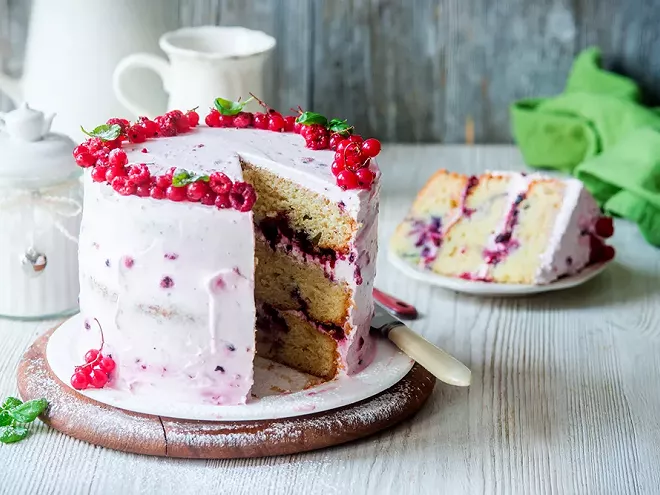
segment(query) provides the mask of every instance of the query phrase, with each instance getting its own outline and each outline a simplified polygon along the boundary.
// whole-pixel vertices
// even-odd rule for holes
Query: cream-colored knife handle
[[[388,338],[400,349],[440,380],[446,383],[457,386],[469,386],[471,381],[471,371],[465,365],[449,354],[429,342],[424,338],[403,325],[396,325],[388,332]]]

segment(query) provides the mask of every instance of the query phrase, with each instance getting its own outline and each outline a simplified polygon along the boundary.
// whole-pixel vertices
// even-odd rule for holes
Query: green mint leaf
[[[2,409],[11,409],[23,403],[21,400],[14,397],[8,397],[4,402],[2,405]]]
[[[121,127],[117,124],[107,125],[109,124],[104,124],[95,128],[91,131],[87,131],[81,126],[82,132],[91,137],[95,137],[99,138],[103,141],[112,141],[118,138],[121,134]]]
[[[327,126],[329,131],[332,133],[337,133],[342,135],[346,135],[350,134],[352,127],[347,124],[347,120],[331,119]]]
[[[0,412],[0,427],[10,425],[13,421],[13,419],[12,419],[7,411],[4,411]]]
[[[44,399],[35,399],[27,402],[8,410],[9,415],[18,423],[29,423],[35,420],[39,414],[40,414],[48,407],[48,402]]]
[[[182,187],[188,184],[200,181],[209,182],[211,178],[207,175],[197,175],[184,169],[178,169],[175,173],[172,178],[172,185],[175,187]]]
[[[308,125],[319,124],[323,126],[327,126],[328,122],[327,118],[320,114],[312,112],[303,112],[296,120],[297,123],[304,125]]]
[[[14,443],[23,440],[28,434],[28,429],[22,426],[4,426],[0,428],[0,442],[7,444]]]
[[[236,102],[221,98],[217,97],[214,102],[215,108],[223,115],[228,116],[232,116],[236,115],[242,111],[246,104],[247,104],[254,99],[252,97],[242,102]]]

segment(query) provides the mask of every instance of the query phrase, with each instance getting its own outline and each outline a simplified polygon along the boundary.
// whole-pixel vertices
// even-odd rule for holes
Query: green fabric
[[[653,245],[660,246],[660,111],[641,106],[639,88],[635,82],[622,76],[603,70],[600,65],[600,51],[595,47],[584,51],[576,58],[563,94],[552,98],[523,99],[513,104],[511,110],[513,134],[525,160],[532,167],[554,169],[573,174],[583,182],[606,212],[636,222],[645,238]]]

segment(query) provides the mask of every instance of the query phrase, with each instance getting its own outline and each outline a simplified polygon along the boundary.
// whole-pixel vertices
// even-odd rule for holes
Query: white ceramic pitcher
[[[81,138],[79,126],[94,127],[114,116],[120,117],[127,112],[115,97],[112,88],[112,75],[118,61],[136,50],[158,53],[158,39],[164,33],[175,28],[178,22],[178,0],[172,0],[33,0],[22,80],[14,80],[0,72],[0,90],[8,95],[16,104],[25,101],[48,113],[56,112],[58,116],[52,129],[68,134],[75,139]],[[136,72],[130,84],[136,98],[152,108],[164,108],[165,104],[158,78],[150,74]]]
[[[275,39],[265,33],[240,27],[203,26],[182,29],[162,35],[159,45],[169,58],[169,64],[165,59],[146,53],[138,53],[128,56],[119,63],[115,71],[113,83],[116,96],[134,116],[144,115],[153,117],[155,112],[141,101],[127,95],[125,77],[136,68],[149,68],[162,78],[164,90],[169,94],[168,109],[179,109],[184,111],[199,106],[203,109],[207,109],[218,96],[235,100],[239,97],[247,98],[250,92],[263,97],[263,68],[268,54],[276,45]]]

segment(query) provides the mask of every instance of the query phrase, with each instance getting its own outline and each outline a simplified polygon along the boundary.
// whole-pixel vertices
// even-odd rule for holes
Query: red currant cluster
[[[378,155],[381,149],[380,142],[373,138],[363,140],[361,136],[355,135],[351,135],[337,142],[335,156],[331,169],[337,180],[337,185],[344,189],[370,189],[375,178],[375,174],[369,167],[371,159]]]
[[[77,390],[82,390],[89,387],[96,388],[103,388],[109,380],[110,375],[116,366],[115,361],[109,356],[103,356],[100,350],[92,349],[85,354],[85,364],[76,367],[70,381],[73,388]]]
[[[283,116],[278,112],[271,110],[266,113],[257,112],[253,113],[241,111],[235,115],[223,115],[216,109],[211,109],[209,114],[205,117],[205,123],[210,127],[223,127],[246,128],[253,127],[257,129],[268,130],[275,132],[294,132],[295,116]]]
[[[256,194],[252,186],[243,182],[233,183],[225,174],[215,173],[210,176],[193,177],[187,172],[172,168],[161,176],[152,176],[146,164],[128,164],[127,153],[120,148],[123,140],[135,143],[144,142],[146,138],[167,137],[186,132],[199,124],[199,115],[193,110],[185,113],[175,110],[152,120],[141,116],[133,126],[126,119],[110,119],[105,126],[101,126],[93,131],[96,135],[74,149],[74,158],[80,167],[93,167],[91,177],[96,182],[107,182],[118,193],[125,196],[135,195],[157,199],[167,199],[177,202],[185,201],[200,202],[205,205],[215,205],[219,208],[233,208],[243,212],[250,211],[256,200]],[[180,173],[184,174],[183,180],[176,176]]]

